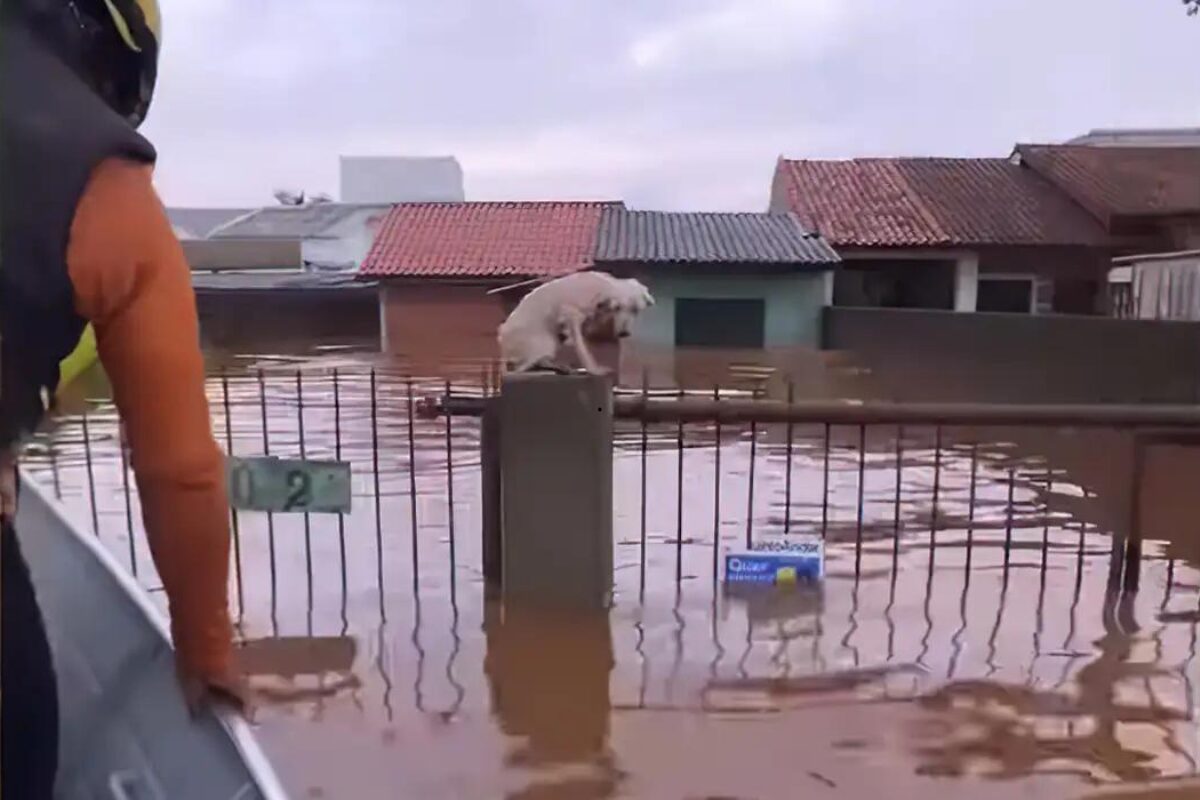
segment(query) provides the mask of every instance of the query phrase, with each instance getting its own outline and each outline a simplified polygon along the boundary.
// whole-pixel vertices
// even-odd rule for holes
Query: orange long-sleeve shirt
[[[94,325],[100,357],[113,386],[115,400],[125,424],[152,554],[168,597],[173,637],[181,664],[198,677],[220,676],[229,668],[232,655],[232,633],[228,608],[229,532],[223,458],[213,437],[206,395],[197,313],[188,265],[153,185],[151,167],[113,158],[96,168],[77,207],[66,255],[78,313]]]

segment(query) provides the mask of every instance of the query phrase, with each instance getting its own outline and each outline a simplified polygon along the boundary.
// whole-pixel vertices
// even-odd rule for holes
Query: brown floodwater
[[[478,429],[474,419],[414,420],[410,446],[407,365],[348,351],[313,357],[262,357],[215,362],[209,387],[218,438],[238,454],[300,455],[316,458],[341,457],[354,465],[354,510],[345,517],[239,514],[232,603],[262,702],[255,719],[261,739],[296,798],[655,798],[936,797],[1160,798],[1195,796],[1200,740],[1196,723],[1200,578],[1196,548],[1195,450],[1172,446],[1152,451],[1143,503],[1148,541],[1141,593],[1120,599],[1105,594],[1111,533],[1128,520],[1128,440],[1121,435],[1026,431],[944,431],[940,449],[931,429],[896,430],[870,428],[860,456],[858,429],[833,429],[828,452],[823,428],[776,426],[686,426],[651,426],[643,463],[641,426],[619,423],[615,455],[615,600],[609,614],[579,615],[488,603],[481,576]],[[66,416],[29,457],[36,471],[162,601],[138,520],[135,488],[127,512],[116,420],[103,403],[88,414],[86,449],[80,416]],[[713,579],[713,550],[786,530],[825,534],[829,574],[818,586],[732,594]],[[487,370],[465,358],[449,370],[413,383],[413,394],[477,389]],[[706,389],[716,374],[775,396],[779,376],[725,362],[695,381]],[[808,382],[836,395],[837,376]]]

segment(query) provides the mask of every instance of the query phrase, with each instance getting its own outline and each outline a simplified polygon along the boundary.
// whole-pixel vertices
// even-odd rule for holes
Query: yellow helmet
[[[161,18],[157,0],[104,0],[118,32],[129,48],[136,52],[142,52],[147,36],[151,38],[156,45],[161,41]]]
[[[4,26],[16,21],[40,38],[44,44],[111,107],[135,127],[141,124],[148,110],[156,82],[158,56],[162,32],[158,0],[0,0],[0,13]]]
[[[90,369],[99,359],[95,334],[90,323],[85,329],[74,351],[60,362],[60,375],[58,390],[60,392],[72,383],[81,375]]]
[[[162,32],[160,11],[157,0],[103,0],[114,28],[126,50],[125,57],[112,67],[115,74],[104,76],[104,82],[110,89],[105,98],[136,127],[144,120],[152,98],[157,75],[157,64]]]

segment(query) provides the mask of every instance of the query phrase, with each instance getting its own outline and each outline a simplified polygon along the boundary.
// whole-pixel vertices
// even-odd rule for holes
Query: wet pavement
[[[409,436],[408,382],[391,366],[375,374],[375,404],[365,357],[348,353],[305,361],[299,396],[292,363],[273,359],[233,364],[228,380],[209,382],[217,435],[240,455],[264,452],[261,397],[267,400],[267,441],[272,454],[298,455],[301,413],[308,457],[340,457],[354,462],[354,511],[345,517],[239,514],[232,596],[263,705],[256,716],[261,738],[295,797],[713,798],[888,797],[1184,797],[1197,773],[1200,739],[1195,722],[1200,579],[1190,527],[1192,450],[1166,448],[1151,456],[1144,588],[1132,599],[1106,596],[1110,532],[1128,518],[1126,440],[1117,434],[947,431],[886,429],[852,429],[809,427],[748,427],[686,426],[681,451],[677,426],[652,426],[646,433],[644,489],[641,426],[620,424],[615,463],[616,603],[606,616],[573,616],[486,604],[480,570],[478,425],[470,419],[415,421]],[[89,414],[87,452],[80,418],[67,419],[31,461],[86,526],[93,522],[88,466],[96,482],[95,519],[104,542],[128,563],[132,555],[144,584],[158,586],[136,515],[136,490],[127,515],[115,419],[103,406]],[[786,530],[826,534],[829,573],[822,585],[777,592],[728,594],[713,579],[713,552]],[[479,366],[466,361],[452,379],[464,392],[481,383]],[[440,377],[413,384],[413,396],[444,390]],[[300,687],[303,699],[279,702]]]

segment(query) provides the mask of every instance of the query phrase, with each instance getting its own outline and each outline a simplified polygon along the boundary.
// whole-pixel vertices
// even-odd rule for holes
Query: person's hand
[[[203,677],[191,672],[180,664],[177,669],[180,684],[189,709],[194,716],[200,713],[204,708],[213,703],[231,708],[240,713],[248,719],[252,719],[254,707],[253,695],[244,676],[232,669],[218,675]]]

